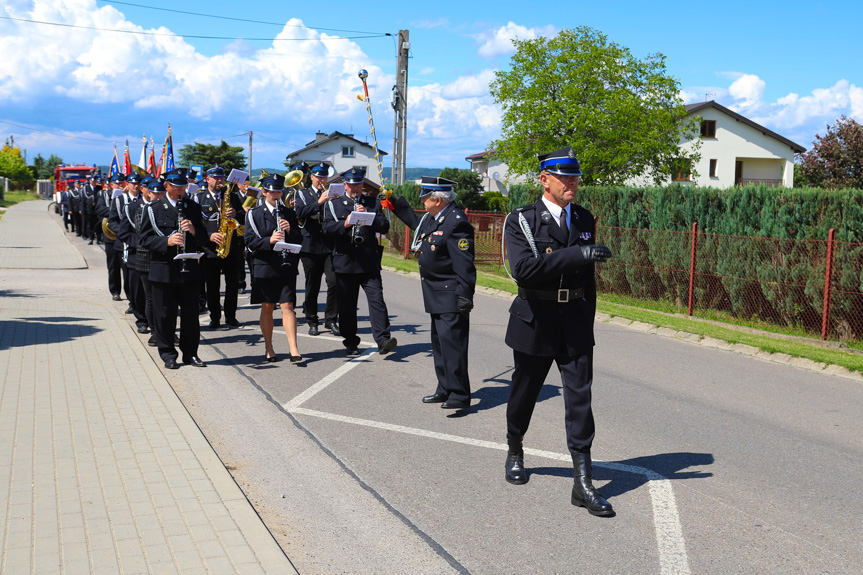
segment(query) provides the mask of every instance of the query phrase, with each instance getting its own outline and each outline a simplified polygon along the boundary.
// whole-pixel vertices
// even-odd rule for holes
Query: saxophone
[[[234,183],[229,181],[228,185],[223,185],[219,187],[222,198],[222,204],[219,211],[220,221],[220,225],[218,233],[223,236],[223,240],[218,246],[216,250],[216,254],[219,258],[223,259],[227,258],[230,252],[232,237],[235,232],[240,236],[244,236],[244,226],[240,225],[236,219],[227,217],[227,211],[230,207],[230,199]]]

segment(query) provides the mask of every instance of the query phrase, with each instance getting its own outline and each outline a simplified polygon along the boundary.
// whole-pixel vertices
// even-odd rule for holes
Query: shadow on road
[[[616,465],[625,465],[648,469],[670,480],[698,479],[712,477],[713,473],[695,470],[684,471],[692,467],[714,464],[714,455],[707,453],[678,452],[653,455],[612,462],[594,462],[593,479],[610,482],[597,489],[607,500],[645,486],[649,479],[643,474],[626,472],[615,468]],[[540,467],[528,469],[529,474],[543,475],[573,478],[573,467]]]
[[[103,329],[88,325],[82,325],[75,322],[93,321],[93,318],[49,317],[36,320],[17,318],[13,320],[0,320],[0,350],[6,350],[17,347],[62,343],[93,335]]]

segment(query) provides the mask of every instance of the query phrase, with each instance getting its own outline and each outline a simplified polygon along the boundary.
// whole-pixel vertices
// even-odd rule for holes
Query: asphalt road
[[[595,483],[618,511],[614,519],[595,518],[568,502],[573,473],[565,443],[560,382],[554,369],[544,387],[525,441],[530,482],[518,487],[504,482],[505,408],[512,366],[512,353],[503,343],[509,300],[478,293],[471,319],[470,370],[474,392],[472,409],[456,415],[419,401],[435,387],[427,321],[416,277],[384,272],[384,293],[399,348],[384,357],[370,350],[355,361],[346,360],[340,340],[325,332],[313,339],[300,324],[300,348],[308,363],[290,366],[284,334],[276,333],[276,348],[286,361],[265,364],[257,310],[241,295],[240,330],[203,332],[200,356],[210,365],[205,370],[185,367],[166,376],[300,573],[700,573],[863,573],[863,441],[863,388],[859,382],[815,373],[610,324],[597,324],[593,405],[598,428],[594,445]],[[360,293],[360,335],[371,344],[365,301]]]

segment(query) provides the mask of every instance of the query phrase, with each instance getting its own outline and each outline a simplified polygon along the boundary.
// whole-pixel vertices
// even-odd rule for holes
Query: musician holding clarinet
[[[296,302],[296,283],[298,272],[299,254],[276,250],[276,245],[280,242],[298,245],[303,241],[295,211],[285,206],[281,199],[284,192],[284,176],[273,174],[264,178],[260,184],[264,198],[263,202],[249,211],[246,220],[245,244],[252,253],[253,278],[251,297],[251,304],[261,303],[260,326],[265,345],[265,358],[267,362],[279,361],[273,346],[274,310],[277,303],[281,309],[283,326],[288,340],[291,364],[302,361],[297,342],[297,321],[294,309]]]
[[[393,350],[397,344],[396,338],[391,336],[388,312],[384,299],[381,272],[382,247],[378,243],[376,234],[386,234],[389,230],[389,222],[382,210],[380,202],[374,195],[364,195],[365,169],[353,168],[342,174],[347,195],[328,201],[324,213],[323,233],[333,244],[333,267],[336,277],[339,325],[347,357],[359,355],[360,339],[357,335],[357,305],[360,286],[366,294],[373,336],[380,354],[385,354]],[[352,225],[349,221],[352,212],[374,212],[373,222],[369,225]]]
[[[174,259],[180,254],[197,252],[201,243],[207,241],[207,232],[203,225],[199,206],[185,195],[187,180],[185,173],[174,170],[164,174],[165,196],[147,205],[142,220],[139,243],[150,252],[149,280],[151,284],[154,319],[154,329],[158,350],[166,369],[178,369],[178,354],[174,344],[174,333],[176,329],[178,304],[180,308],[180,347],[183,363],[197,367],[204,367],[205,363],[197,357],[200,334],[198,313],[198,283],[200,272],[198,259]]]

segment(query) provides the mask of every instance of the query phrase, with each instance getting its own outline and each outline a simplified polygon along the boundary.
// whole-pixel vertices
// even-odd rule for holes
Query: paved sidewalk
[[[189,415],[115,303],[109,300],[103,259],[88,268],[80,252],[68,241],[57,216],[47,210],[48,202],[36,201],[14,205],[0,222],[0,293],[0,573],[297,573]]]

